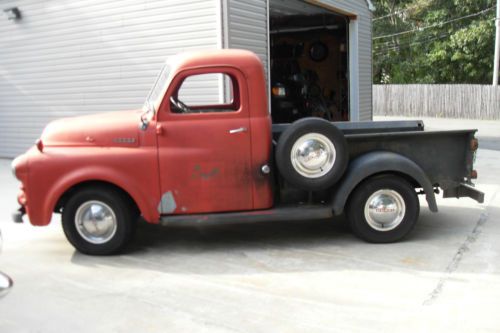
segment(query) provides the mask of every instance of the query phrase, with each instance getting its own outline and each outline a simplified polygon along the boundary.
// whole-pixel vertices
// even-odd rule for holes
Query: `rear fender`
[[[403,174],[415,180],[424,190],[429,208],[432,212],[437,212],[438,209],[433,186],[424,171],[412,160],[402,155],[386,151],[375,151],[360,156],[353,160],[349,165],[345,175],[337,185],[333,195],[333,210],[336,215],[342,214],[345,206],[350,195],[357,185],[367,178],[376,174],[387,172],[395,172]]]

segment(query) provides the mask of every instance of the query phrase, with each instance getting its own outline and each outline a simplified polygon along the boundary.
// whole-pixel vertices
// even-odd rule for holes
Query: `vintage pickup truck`
[[[421,121],[332,123],[320,118],[303,118],[291,124],[271,124],[263,67],[255,53],[239,50],[219,50],[211,52],[180,54],[169,59],[155,83],[142,110],[101,114],[57,120],[47,126],[34,147],[13,161],[12,168],[15,175],[22,183],[18,197],[20,207],[12,218],[20,223],[26,213],[32,225],[43,226],[50,222],[53,212],[62,214],[63,229],[68,240],[76,249],[86,254],[103,255],[119,252],[131,239],[139,217],[150,223],[209,223],[327,219],[345,213],[354,233],[368,242],[395,242],[406,236],[416,224],[420,207],[417,195],[424,194],[431,211],[438,212],[435,195],[442,189],[444,197],[470,197],[482,203],[484,194],[474,188],[471,180],[477,176],[473,163],[478,144],[474,130],[426,131]],[[183,100],[183,85],[201,75],[223,75],[227,88],[223,102],[206,104]]]

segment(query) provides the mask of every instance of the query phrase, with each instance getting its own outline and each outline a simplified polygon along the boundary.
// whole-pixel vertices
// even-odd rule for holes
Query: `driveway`
[[[293,223],[263,223],[251,225],[180,227],[164,228],[145,224],[140,226],[133,246],[123,255],[108,257],[90,257],[77,253],[65,239],[57,215],[49,227],[35,228],[28,224],[10,223],[10,213],[16,206],[17,183],[10,174],[10,160],[0,160],[0,225],[4,238],[4,248],[0,258],[0,269],[12,276],[15,282],[13,291],[0,302],[0,332],[274,332],[500,332],[500,189],[500,122],[461,121],[426,119],[426,125],[433,128],[478,127],[482,144],[477,156],[478,188],[486,192],[486,203],[481,205],[469,199],[439,199],[440,213],[433,215],[423,203],[420,220],[414,232],[405,242],[383,245],[367,244],[353,237],[344,226],[343,220]]]

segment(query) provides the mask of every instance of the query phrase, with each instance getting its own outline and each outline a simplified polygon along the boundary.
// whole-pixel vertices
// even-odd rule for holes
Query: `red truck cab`
[[[253,53],[237,50],[227,50],[177,55],[169,59],[157,80],[143,109],[62,119],[49,124],[34,147],[13,161],[12,165],[16,176],[23,184],[17,199],[33,225],[41,226],[49,224],[53,212],[61,210],[70,196],[83,188],[96,185],[115,189],[134,202],[145,220],[152,223],[158,223],[162,214],[185,214],[265,209],[274,205],[270,178],[260,170],[269,163],[271,147],[271,122],[268,110],[264,74],[260,60]],[[190,112],[184,112],[174,104],[183,82],[188,78],[210,74],[223,74],[230,79],[232,99],[228,104],[190,105]]]
[[[220,50],[209,52],[180,54],[169,59],[157,79],[142,110],[99,114],[56,120],[47,126],[34,147],[13,161],[12,168],[21,185],[18,201],[21,207],[14,215],[14,220],[21,223],[26,213],[32,225],[43,226],[50,223],[53,212],[62,214],[63,229],[68,239],[79,251],[90,254],[108,254],[117,252],[131,239],[139,215],[149,223],[220,220],[225,221],[326,218],[343,213],[345,206],[355,232],[366,240],[380,242],[398,241],[411,230],[418,216],[418,202],[415,189],[422,188],[432,211],[438,211],[433,192],[440,186],[447,196],[468,196],[482,202],[482,194],[471,187],[473,151],[464,149],[474,142],[474,131],[451,133],[425,133],[421,122],[404,123],[369,123],[333,124],[325,120],[309,118],[287,125],[272,126],[267,102],[266,83],[262,64],[256,54],[241,50]],[[219,99],[205,102],[203,91],[196,91],[199,100],[186,100],[184,89],[187,82],[194,83],[188,89],[197,89],[196,83],[207,79],[218,80],[225,88]],[[447,161],[439,164],[429,162],[428,155],[433,152],[437,155],[446,150]],[[427,145],[422,151],[409,148]],[[452,164],[461,167],[449,169]]]

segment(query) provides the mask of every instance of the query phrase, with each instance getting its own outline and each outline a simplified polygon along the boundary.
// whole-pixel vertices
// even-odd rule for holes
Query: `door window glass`
[[[170,99],[171,110],[175,113],[196,113],[219,112],[234,112],[239,110],[240,106],[239,91],[237,81],[230,75],[223,73],[211,73],[209,74],[201,74],[188,76],[183,81],[177,92]]]

